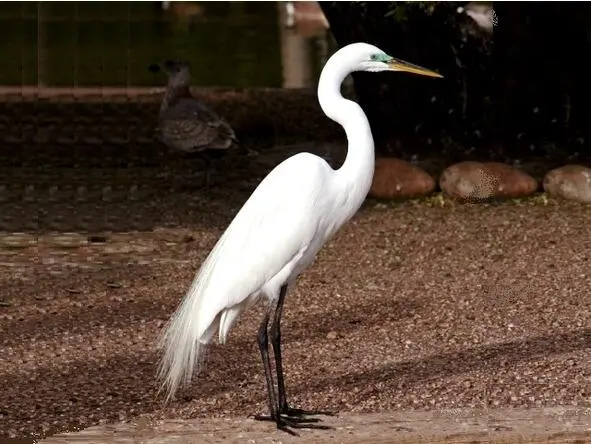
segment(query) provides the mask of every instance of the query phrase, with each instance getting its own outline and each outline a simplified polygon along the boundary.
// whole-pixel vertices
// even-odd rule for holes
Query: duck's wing
[[[209,149],[227,149],[237,142],[234,131],[225,119],[221,118],[218,114],[194,98],[182,98],[161,113],[159,121],[159,127],[165,142],[174,148],[186,152],[194,152]]]

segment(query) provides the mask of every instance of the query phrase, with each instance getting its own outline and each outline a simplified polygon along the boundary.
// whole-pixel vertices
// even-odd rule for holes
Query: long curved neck
[[[348,143],[348,151],[343,165],[334,173],[343,187],[348,200],[355,212],[363,202],[371,186],[373,178],[375,162],[374,143],[370,126],[366,115],[358,104],[343,97],[340,91],[342,82],[350,71],[344,68],[339,58],[333,56],[326,64],[320,76],[318,88],[318,96],[321,108],[328,117],[339,124],[344,128]]]

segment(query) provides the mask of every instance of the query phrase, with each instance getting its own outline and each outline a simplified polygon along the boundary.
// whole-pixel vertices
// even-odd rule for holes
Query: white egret
[[[258,342],[265,372],[270,415],[257,415],[256,419],[274,421],[279,429],[295,434],[290,428],[327,428],[313,423],[319,420],[303,416],[323,413],[290,408],[286,399],[281,353],[280,320],[287,291],[299,274],[310,265],[323,245],[361,206],[371,186],[374,170],[374,143],[369,123],[359,104],[341,97],[340,86],[345,77],[353,71],[402,71],[434,77],[443,77],[435,72],[391,57],[375,46],[364,43],[354,43],[341,48],[326,63],[321,74],[318,87],[319,103],[325,114],[344,128],[348,141],[348,153],[342,166],[334,171],[325,160],[309,153],[299,153],[284,161],[266,176],[235,217],[202,265],[185,297],[166,328],[161,340],[164,351],[159,370],[159,377],[169,400],[182,383],[189,384],[195,365],[199,366],[205,348],[217,330],[220,344],[225,344],[230,329],[240,314],[263,297],[270,303],[258,330]],[[277,377],[276,393],[268,351],[268,333],[273,347]],[[271,328],[266,330],[273,311]]]

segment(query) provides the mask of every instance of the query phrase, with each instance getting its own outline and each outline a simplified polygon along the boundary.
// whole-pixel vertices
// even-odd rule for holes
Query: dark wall
[[[587,3],[549,2],[532,4],[516,3],[497,3],[495,9],[499,18],[499,23],[494,35],[494,62],[497,129],[507,148],[519,151],[529,149],[552,157],[562,157],[566,154],[582,153],[587,159],[591,153],[588,147],[590,132],[589,93],[587,59],[591,49],[591,6]]]
[[[492,34],[479,29],[471,19],[456,10],[466,2],[439,2],[431,11],[421,6],[428,2],[320,2],[336,40],[341,46],[357,40],[375,44],[392,55],[441,72],[446,78],[437,80],[408,75],[387,73],[378,75],[362,73],[354,74],[356,90],[360,101],[371,121],[378,149],[384,153],[406,156],[413,154],[444,153],[452,159],[474,158],[500,160],[511,158],[586,156],[591,154],[585,146],[589,137],[588,85],[585,65],[591,37],[590,5],[585,3],[546,2],[542,3],[501,2],[494,5],[498,23]],[[389,13],[397,9],[403,13]]]

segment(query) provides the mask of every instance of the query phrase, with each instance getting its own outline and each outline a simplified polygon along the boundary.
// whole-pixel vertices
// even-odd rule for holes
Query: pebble
[[[549,195],[556,198],[560,198],[581,203],[591,203],[591,168],[580,165],[566,165],[549,171],[546,175],[543,180],[544,191]]]
[[[332,340],[337,339],[338,335],[339,334],[335,331],[332,331],[328,333],[326,337],[327,339]]]

